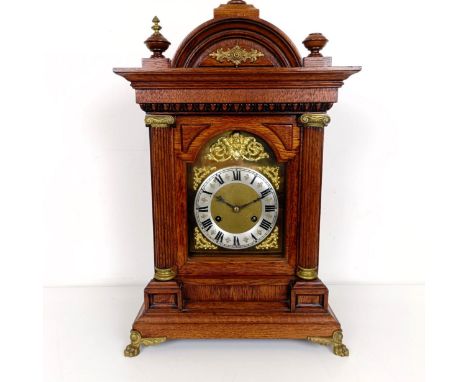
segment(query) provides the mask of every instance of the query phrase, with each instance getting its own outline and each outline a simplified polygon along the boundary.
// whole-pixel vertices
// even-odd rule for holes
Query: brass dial
[[[268,236],[275,226],[278,215],[278,199],[274,188],[268,180],[258,172],[252,169],[241,167],[229,167],[217,171],[207,178],[200,187],[195,198],[194,212],[197,223],[204,236],[216,245],[229,249],[244,249],[258,244]]]

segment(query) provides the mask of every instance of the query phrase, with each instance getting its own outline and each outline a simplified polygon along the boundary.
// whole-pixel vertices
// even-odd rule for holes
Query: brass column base
[[[163,343],[168,339],[166,337],[148,338],[142,338],[141,333],[132,329],[130,336],[131,343],[125,348],[124,355],[127,357],[137,357],[140,353],[140,345],[148,346],[157,345]]]
[[[309,268],[304,268],[300,266],[299,265],[296,274],[301,279],[309,281],[314,280],[318,278],[318,270],[317,268],[307,269]]]
[[[307,337],[308,341],[322,345],[331,345],[333,348],[333,353],[338,356],[344,357],[349,355],[349,351],[347,347],[342,343],[343,335],[341,330],[338,330],[333,333],[332,337]]]
[[[154,279],[160,281],[168,281],[172,280],[176,277],[177,273],[175,269],[171,268],[165,269],[155,268],[155,272]]]

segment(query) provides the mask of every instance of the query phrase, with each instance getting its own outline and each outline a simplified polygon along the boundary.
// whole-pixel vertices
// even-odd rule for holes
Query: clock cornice
[[[336,102],[339,89],[347,78],[360,71],[361,67],[324,67],[322,68],[261,68],[225,69],[179,68],[160,70],[152,70],[129,68],[115,69],[114,72],[128,80],[136,91],[137,103],[223,103],[228,101],[234,103],[271,103],[286,102],[291,103],[314,102]],[[218,91],[221,89],[229,89],[229,93]]]
[[[201,68],[177,68],[161,70],[147,70],[143,68],[115,68],[114,72],[131,82],[132,88],[141,89],[170,88],[174,89],[191,87],[196,88],[218,88],[222,87],[251,89],[256,88],[268,89],[289,88],[334,87],[338,88],[343,85],[343,81],[362,69],[357,66],[346,66],[342,67],[294,68],[239,68],[235,69]],[[244,81],[249,81],[247,85]]]

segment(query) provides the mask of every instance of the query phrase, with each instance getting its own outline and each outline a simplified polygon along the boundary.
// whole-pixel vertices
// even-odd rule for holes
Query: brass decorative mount
[[[204,167],[195,167],[193,170],[194,175],[193,176],[193,190],[196,191],[200,185],[204,180],[209,175],[215,171],[217,167],[211,166],[206,166]]]
[[[175,269],[174,268],[162,269],[156,267],[155,270],[154,279],[160,281],[168,281],[172,280],[176,277],[177,273]]]
[[[206,156],[206,159],[217,162],[225,162],[229,160],[241,160],[256,162],[269,157],[262,144],[256,141],[256,139],[252,136],[246,136],[239,133],[235,133],[228,137],[222,137],[218,139],[218,141],[211,146],[209,152]]]
[[[307,113],[309,114],[304,114],[299,117],[299,121],[304,127],[323,128],[327,126],[330,123],[331,119],[327,114],[321,113]]]
[[[279,239],[279,230],[278,226],[276,226],[270,235],[260,244],[255,247],[255,248],[259,250],[263,250],[278,249],[279,245],[278,243]]]
[[[309,281],[317,279],[318,275],[318,270],[317,268],[307,269],[309,268],[304,268],[300,266],[299,265],[296,274],[301,279]]]
[[[237,67],[242,64],[250,60],[251,63],[255,63],[259,57],[264,57],[264,53],[261,52],[255,49],[248,50],[241,48],[238,44],[232,48],[225,50],[223,48],[217,49],[217,52],[212,52],[209,56],[214,59],[220,63],[227,61],[233,63]]]
[[[349,351],[347,347],[342,342],[343,338],[343,334],[341,330],[335,331],[331,337],[307,337],[307,340],[311,342],[326,346],[331,345],[333,349],[333,353],[338,356],[344,357],[349,356]]]
[[[281,179],[280,174],[280,167],[278,166],[260,166],[262,167],[257,167],[257,170],[263,174],[269,179],[276,190],[279,190],[280,188]]]
[[[206,239],[204,235],[203,235],[198,227],[194,228],[195,249],[200,250],[216,250],[220,248],[215,245],[213,244],[207,239]]]
[[[146,338],[142,338],[141,333],[135,330],[132,330],[130,336],[131,343],[125,348],[124,355],[127,357],[137,357],[140,353],[140,345],[148,346],[157,345],[162,343],[166,341],[168,337]]]
[[[145,124],[147,127],[156,128],[167,128],[171,127],[175,125],[175,119],[173,116],[167,115],[151,115],[149,114],[145,116]]]

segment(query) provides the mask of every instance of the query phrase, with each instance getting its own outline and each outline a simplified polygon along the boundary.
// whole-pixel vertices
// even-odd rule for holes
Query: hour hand
[[[225,204],[234,209],[236,206],[233,205],[228,202],[220,195],[217,195],[215,199],[220,202]]]

